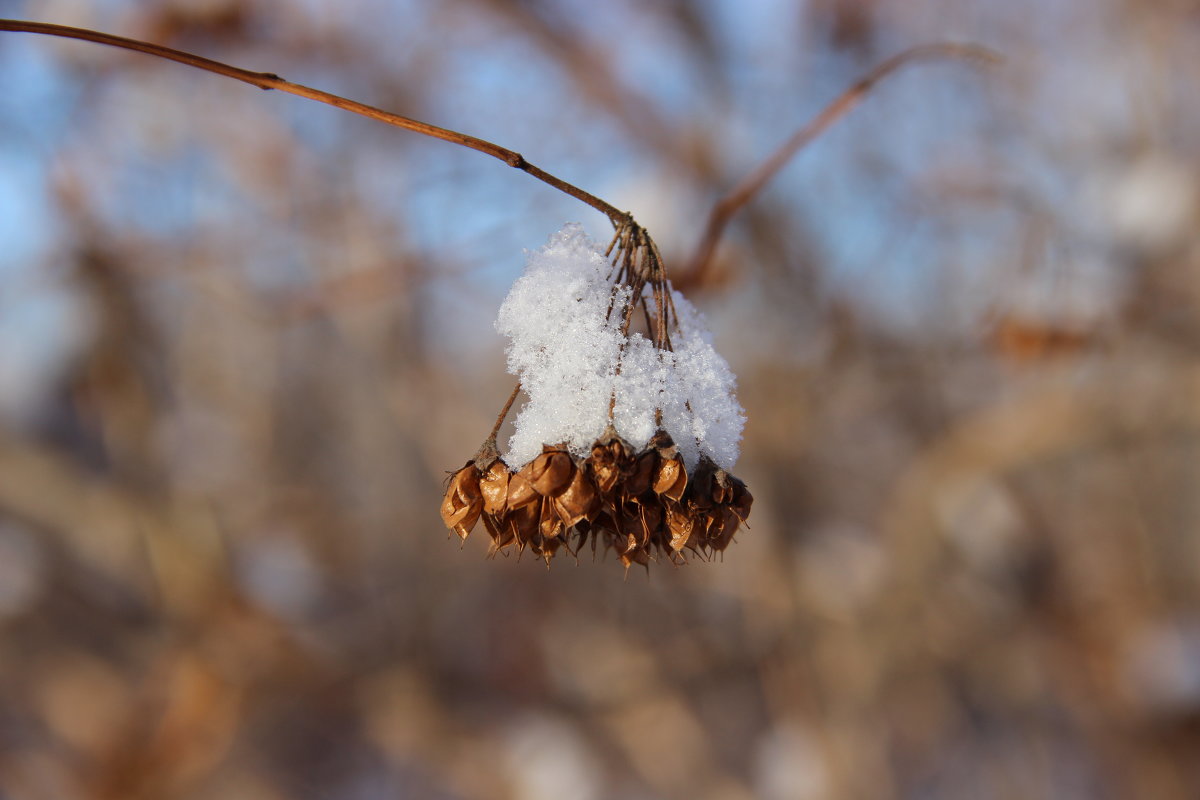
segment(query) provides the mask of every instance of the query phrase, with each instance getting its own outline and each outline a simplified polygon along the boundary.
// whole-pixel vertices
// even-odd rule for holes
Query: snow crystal
[[[632,300],[628,287],[614,288],[603,252],[576,224],[568,224],[529,258],[525,271],[513,286],[500,309],[496,329],[509,338],[508,369],[520,379],[528,400],[518,415],[504,460],[514,470],[535,458],[546,444],[566,446],[573,454],[584,457],[611,421],[618,434],[637,450],[644,447],[659,427],[655,416],[661,412],[661,426],[673,438],[689,470],[705,455],[721,467],[729,469],[737,459],[744,414],[734,395],[735,378],[725,361],[713,348],[701,315],[677,291],[673,295],[680,330],[672,332],[673,352],[659,350],[641,334],[621,335],[621,309]]]

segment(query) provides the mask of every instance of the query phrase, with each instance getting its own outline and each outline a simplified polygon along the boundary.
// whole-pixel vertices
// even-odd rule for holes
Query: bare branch
[[[754,197],[801,149],[814,140],[861,101],[879,81],[909,62],[937,58],[955,58],[990,64],[998,63],[1001,59],[999,54],[982,46],[941,43],[915,47],[886,60],[860,79],[793,135],[774,153],[755,170],[716,203],[711,212],[701,239],[683,274],[691,283],[699,282],[711,264],[717,245],[730,219]]]
[[[607,202],[529,163],[518,153],[483,139],[429,124],[300,84],[290,82],[273,73],[255,72],[163,46],[91,30],[46,23],[0,19],[0,31],[24,32],[83,40],[138,52],[169,60],[256,86],[265,90],[277,90],[326,104],[420,134],[463,146],[490,155],[575,198],[606,215],[614,225],[632,220],[630,214],[619,210]]]

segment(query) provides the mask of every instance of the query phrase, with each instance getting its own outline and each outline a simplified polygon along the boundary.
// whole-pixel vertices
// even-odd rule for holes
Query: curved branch
[[[0,31],[25,32],[87,41],[143,53],[237,80],[267,90],[277,90],[326,104],[420,134],[463,146],[492,156],[577,199],[606,215],[614,225],[632,221],[632,217],[599,198],[527,162],[521,154],[480,138],[426,123],[300,84],[290,82],[273,73],[255,72],[163,46],[91,30],[46,23],[0,19]]]
[[[982,46],[943,43],[914,47],[884,61],[860,79],[787,140],[779,149],[716,203],[711,212],[700,241],[684,273],[690,281],[699,282],[711,262],[717,245],[730,219],[756,195],[801,149],[814,140],[861,101],[878,82],[909,62],[935,58],[956,58],[987,64],[997,64],[1001,59],[999,54]]]

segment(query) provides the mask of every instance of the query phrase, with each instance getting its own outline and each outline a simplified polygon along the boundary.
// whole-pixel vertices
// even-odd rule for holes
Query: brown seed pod
[[[553,557],[563,543],[562,539],[556,538],[550,538],[535,543],[531,548],[535,554],[541,556],[545,561],[548,569]]]
[[[476,523],[483,508],[483,502],[479,484],[479,473],[473,462],[469,462],[451,477],[441,507],[441,516],[446,526],[455,530],[462,539],[466,538]]]
[[[636,500],[650,490],[659,459],[658,453],[652,449],[637,457],[633,464],[633,469],[626,478],[624,484],[624,490],[629,499]]]
[[[500,520],[485,512],[481,517],[485,527],[491,539],[489,554],[494,554],[503,550],[512,544],[515,540],[515,536],[511,527],[507,525],[505,520]]]
[[[534,503],[540,500],[540,496],[529,480],[530,466],[527,465],[518,472],[511,474],[508,482],[507,505],[510,512]]]
[[[728,473],[722,469],[718,469],[714,472],[713,483],[712,496],[714,504],[721,505],[728,503],[732,498],[733,491],[729,481]]]
[[[514,473],[486,444],[482,455],[452,475],[442,505],[442,519],[464,539],[481,516],[488,531],[491,555],[515,546],[519,553],[528,548],[548,564],[560,548],[576,555],[590,539],[594,556],[598,546],[615,551],[625,567],[662,557],[676,564],[686,563],[685,549],[706,558],[727,548],[748,516],[754,499],[743,482],[703,457],[690,475],[670,437],[660,430],[642,452],[634,453],[622,439],[610,430],[594,444],[588,456],[577,463],[565,449],[548,446],[532,461]]]
[[[742,523],[746,523],[750,512],[753,501],[753,497],[744,483],[739,479],[729,476],[733,487],[733,496],[730,502],[730,506]]]
[[[566,527],[570,528],[578,525],[581,521],[592,518],[599,509],[599,497],[595,487],[584,469],[576,469],[569,484],[563,492],[554,498],[555,508]]]
[[[661,547],[664,541],[663,534],[664,509],[659,503],[649,504],[644,503],[639,505],[639,512],[640,522],[644,532],[644,541],[646,545],[653,545]]]
[[[526,503],[510,512],[507,519],[514,536],[518,550],[522,550],[539,535],[540,503]]]
[[[564,525],[554,506],[552,498],[544,497],[540,506],[539,523],[539,531],[543,540],[557,538],[566,531]]]
[[[687,499],[689,506],[699,510],[707,510],[713,506],[714,468],[711,462],[706,459],[702,459],[691,477]]]
[[[677,457],[666,459],[662,459],[657,467],[652,487],[655,493],[665,496],[675,501],[681,500],[688,484],[687,473],[681,457]]]
[[[696,529],[696,518],[684,507],[672,503],[665,505],[665,523],[670,536],[669,546],[677,552],[688,546]]]
[[[717,506],[706,510],[704,514],[705,524],[704,543],[705,547],[714,548],[721,537],[721,530],[725,519],[724,508]]]
[[[627,569],[635,563],[644,566],[648,566],[649,558],[649,554],[644,550],[640,549],[636,549],[631,551],[619,553],[619,558],[621,562]]]
[[[622,440],[614,434],[608,434],[593,445],[591,457],[587,460],[601,495],[607,495],[612,491],[621,478],[629,458],[627,449]]]
[[[650,543],[652,531],[642,513],[642,509],[635,506],[632,512],[625,517],[624,529],[626,537],[625,551],[628,552],[635,548],[644,548]]]
[[[607,548],[613,548],[618,538],[623,539],[623,535],[619,533],[617,526],[609,512],[602,511],[597,513],[594,519],[589,525],[589,530],[593,538],[593,545],[598,541]]]
[[[485,514],[495,515],[503,515],[508,509],[508,489],[510,474],[506,464],[497,458],[480,478],[480,489],[483,500],[483,507]]]
[[[529,466],[528,480],[536,491],[544,497],[550,497],[559,493],[569,485],[575,468],[570,456],[564,451],[547,448],[543,453],[533,460]]]
[[[718,551],[723,551],[731,542],[739,526],[740,521],[732,509],[726,506],[722,509],[720,522],[714,533],[710,535],[711,546]]]

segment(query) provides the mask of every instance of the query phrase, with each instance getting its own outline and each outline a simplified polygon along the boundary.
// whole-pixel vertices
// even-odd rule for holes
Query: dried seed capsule
[[[510,472],[502,460],[496,459],[485,473],[480,477],[480,489],[483,500],[484,513],[494,515],[503,515],[508,507],[508,488],[510,477]]]
[[[656,471],[652,488],[656,493],[677,501],[681,500],[688,484],[687,473],[681,458],[677,457],[661,460]]]
[[[570,457],[566,452],[557,450],[548,450],[537,457],[529,466],[528,480],[536,491],[544,497],[549,497],[559,493],[569,485],[575,467]]]
[[[719,533],[723,511],[719,508],[710,507],[702,510],[693,510],[696,526],[694,534],[699,540],[700,547],[711,548]]]
[[[531,548],[534,553],[542,557],[545,561],[548,569],[549,568],[551,560],[559,548],[563,543],[561,539],[557,538],[551,538],[535,543]]]
[[[512,528],[506,524],[506,520],[499,519],[485,512],[481,517],[485,527],[491,539],[490,552],[492,554],[499,552],[512,544],[515,538]]]
[[[539,535],[540,504],[534,503],[527,503],[509,513],[508,522],[515,538],[518,550],[521,550]]]
[[[590,528],[593,535],[600,538],[606,546],[610,546],[610,539],[617,537],[624,537],[619,532],[613,518],[609,512],[600,511],[590,523]]]
[[[584,469],[576,469],[570,483],[565,490],[554,499],[555,508],[566,527],[570,528],[595,515],[599,508],[599,498],[595,487]]]
[[[722,509],[719,527],[710,539],[711,546],[718,551],[723,551],[731,542],[740,524],[738,517],[728,506]]]
[[[678,552],[688,545],[696,528],[696,518],[685,508],[671,504],[665,507],[665,517],[666,527],[670,537],[669,545],[674,551]]]
[[[620,479],[625,469],[625,463],[628,459],[626,449],[620,439],[614,439],[604,443],[598,442],[593,446],[591,455],[588,461],[597,485],[602,495],[606,495],[612,491]]]
[[[730,485],[728,473],[722,469],[717,469],[714,474],[712,496],[714,503],[718,505],[726,504],[732,499],[732,486]]]
[[[512,511],[535,503],[541,498],[529,480],[528,464],[525,468],[510,476],[508,484],[507,505],[510,511]]]
[[[653,480],[653,476],[657,467],[659,458],[655,451],[650,450],[637,457],[631,472],[626,478],[624,485],[625,492],[630,499],[636,499],[650,490]]]
[[[656,504],[639,504],[639,520],[643,533],[643,545],[661,545],[663,539],[662,534],[663,512],[662,505]]]
[[[543,540],[554,539],[565,531],[563,522],[554,507],[553,499],[547,497],[542,500],[540,511],[539,531]]]
[[[648,566],[649,556],[645,550],[640,549],[636,549],[631,551],[619,553],[619,558],[621,562],[627,569],[635,563],[644,566]]]
[[[461,538],[465,539],[476,523],[483,508],[483,502],[479,484],[479,473],[473,462],[470,462],[452,476],[446,491],[441,508],[441,516],[446,526],[455,530]]]
[[[701,458],[689,480],[689,485],[686,497],[689,503],[697,508],[704,509],[712,507],[713,503],[713,493],[715,489],[715,473],[717,469],[713,463],[705,458]]]
[[[730,502],[730,506],[743,524],[747,521],[753,501],[753,497],[744,483],[738,479],[731,476],[731,481],[733,485],[733,496]]]

